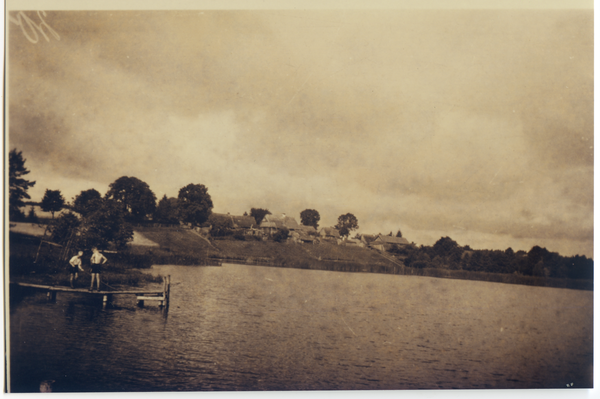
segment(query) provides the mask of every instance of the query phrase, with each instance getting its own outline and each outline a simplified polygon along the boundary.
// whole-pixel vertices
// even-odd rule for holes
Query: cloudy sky
[[[29,190],[33,200],[40,200],[46,188],[60,189],[68,200],[90,187],[105,193],[110,183],[122,176],[134,176],[148,183],[158,198],[177,195],[179,189],[192,182],[207,185],[217,212],[240,214],[255,206],[297,217],[306,207],[320,211],[322,227],[335,224],[338,216],[350,212],[357,216],[362,233],[388,233],[400,229],[409,241],[430,246],[443,235],[474,248],[529,250],[535,244],[566,255],[593,255],[593,10],[337,10],[329,11],[266,10],[260,11],[48,11],[44,20],[59,36],[37,37],[10,21],[8,28],[9,148],[21,149],[36,186]],[[40,17],[31,10],[23,13],[37,23]]]

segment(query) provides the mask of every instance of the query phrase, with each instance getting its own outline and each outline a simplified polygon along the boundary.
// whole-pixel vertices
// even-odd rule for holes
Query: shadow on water
[[[100,392],[260,390],[406,389],[565,388],[567,383],[579,388],[591,386],[593,358],[592,292],[454,280],[433,280],[421,277],[350,274],[315,271],[229,265],[219,268],[161,267],[160,272],[174,276],[175,295],[171,298],[171,309],[161,308],[153,300],[138,308],[135,295],[116,295],[104,309],[100,295],[59,294],[56,303],[47,303],[46,292],[11,292],[10,335],[11,392],[38,392],[42,389],[57,392]],[[556,323],[559,310],[561,324]]]
[[[139,307],[131,297],[120,298],[103,306],[101,295],[58,294],[56,301],[49,301],[45,292],[33,288],[16,286],[9,292],[11,326],[10,343],[12,353],[20,356],[11,356],[10,363],[11,376],[10,391],[16,393],[49,392],[111,392],[119,388],[111,387],[95,377],[99,374],[106,374],[106,354],[101,352],[112,349],[107,345],[116,331],[122,331],[123,320],[137,319],[141,321],[148,320],[155,325],[166,325],[168,312],[168,307],[151,306]],[[31,316],[25,319],[18,316],[18,308],[28,310]],[[142,391],[149,389],[142,383],[137,390],[128,385],[127,390]]]
[[[9,305],[10,313],[13,314],[19,304],[22,303],[25,298],[35,295],[38,290],[31,288],[27,287],[23,287],[11,284],[9,287]]]

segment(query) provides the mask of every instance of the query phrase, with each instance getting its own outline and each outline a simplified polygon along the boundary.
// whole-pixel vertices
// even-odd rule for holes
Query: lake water
[[[103,310],[99,304],[81,294],[59,294],[56,303],[46,303],[45,292],[27,296],[11,304],[10,321],[11,391],[38,391],[44,380],[55,391],[138,391],[395,389],[504,388],[562,388],[572,383],[574,388],[592,387],[593,315],[593,292],[411,276],[315,271],[225,264],[221,267],[154,266],[153,272],[172,276],[171,303],[167,314],[152,304],[137,309],[133,296],[116,296],[114,307]]]

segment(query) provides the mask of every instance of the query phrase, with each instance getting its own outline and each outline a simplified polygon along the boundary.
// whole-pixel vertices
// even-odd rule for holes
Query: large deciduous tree
[[[101,249],[106,249],[112,243],[118,248],[124,248],[128,242],[133,239],[133,228],[127,221],[128,214],[124,210],[121,204],[113,200],[105,199],[101,203],[99,208],[85,217],[83,225],[84,230],[82,235],[85,248],[91,248],[95,246]]]
[[[348,236],[352,230],[355,230],[359,228],[357,219],[352,213],[347,213],[338,217],[338,222],[335,226],[339,231],[341,236]]]
[[[130,224],[126,220],[127,214],[122,205],[114,200],[102,199],[97,204],[97,209],[90,212],[80,219],[74,213],[68,212],[58,217],[52,228],[52,239],[56,242],[66,245],[69,241],[72,248],[87,249],[94,247],[101,249],[107,249],[111,244],[118,248],[124,248],[128,242],[132,240],[133,236],[133,230]]]
[[[73,238],[79,239],[79,234],[78,229],[81,224],[80,220],[74,213],[70,212],[65,212],[58,217],[54,223],[51,228],[51,237],[53,241],[62,245],[66,245],[69,240]]]
[[[453,240],[449,237],[441,237],[433,246],[433,250],[436,255],[443,257],[450,256],[455,253],[460,253],[461,251],[460,247],[457,242]]]
[[[154,213],[153,220],[160,223],[176,224],[179,220],[178,209],[178,202],[177,198],[168,198],[165,194],[161,200],[160,200]]]
[[[54,190],[46,189],[45,194],[41,202],[41,209],[46,212],[50,212],[52,216],[53,220],[55,212],[59,212],[64,207],[65,203],[64,198],[59,190]]]
[[[100,207],[102,198],[101,194],[95,189],[89,189],[83,191],[78,195],[75,198],[73,202],[73,210],[83,216],[85,216],[92,212],[96,210]]]
[[[122,204],[127,213],[128,218],[137,221],[144,220],[146,216],[154,213],[156,206],[156,197],[147,184],[135,177],[131,177],[123,176],[118,179],[109,185],[109,190],[105,196],[107,199],[114,200]]]
[[[306,226],[312,226],[316,229],[318,229],[318,223],[320,220],[320,216],[319,212],[313,209],[306,209],[300,213],[300,215],[301,223]]]
[[[183,222],[192,224],[192,226],[197,226],[205,222],[211,214],[213,206],[212,200],[205,186],[201,184],[190,184],[180,189],[178,196],[178,200],[180,217]]]
[[[251,208],[250,215],[251,216],[255,218],[257,224],[260,225],[260,224],[266,215],[270,215],[271,213],[269,210],[260,208]]]
[[[27,192],[29,188],[34,186],[36,182],[34,181],[28,181],[22,177],[30,173],[30,171],[25,168],[25,160],[22,155],[22,151],[17,151],[16,148],[9,152],[9,218],[14,220],[21,218],[25,215],[18,209],[26,204],[22,200],[31,198]]]

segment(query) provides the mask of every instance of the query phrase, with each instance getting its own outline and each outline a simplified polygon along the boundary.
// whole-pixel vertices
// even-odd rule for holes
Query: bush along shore
[[[70,286],[70,276],[67,265],[72,254],[65,259],[62,256],[62,248],[44,244],[40,247],[40,239],[20,234],[10,233],[9,277],[11,282],[25,282],[46,285]],[[141,269],[150,268],[152,264],[148,256],[140,255],[127,252],[106,254],[109,260],[103,267],[101,281],[104,289],[123,287],[137,287],[152,283],[158,283],[162,282],[162,277],[143,272]],[[88,287],[91,280],[88,252],[82,258],[84,272],[79,272],[76,287],[81,288]]]

